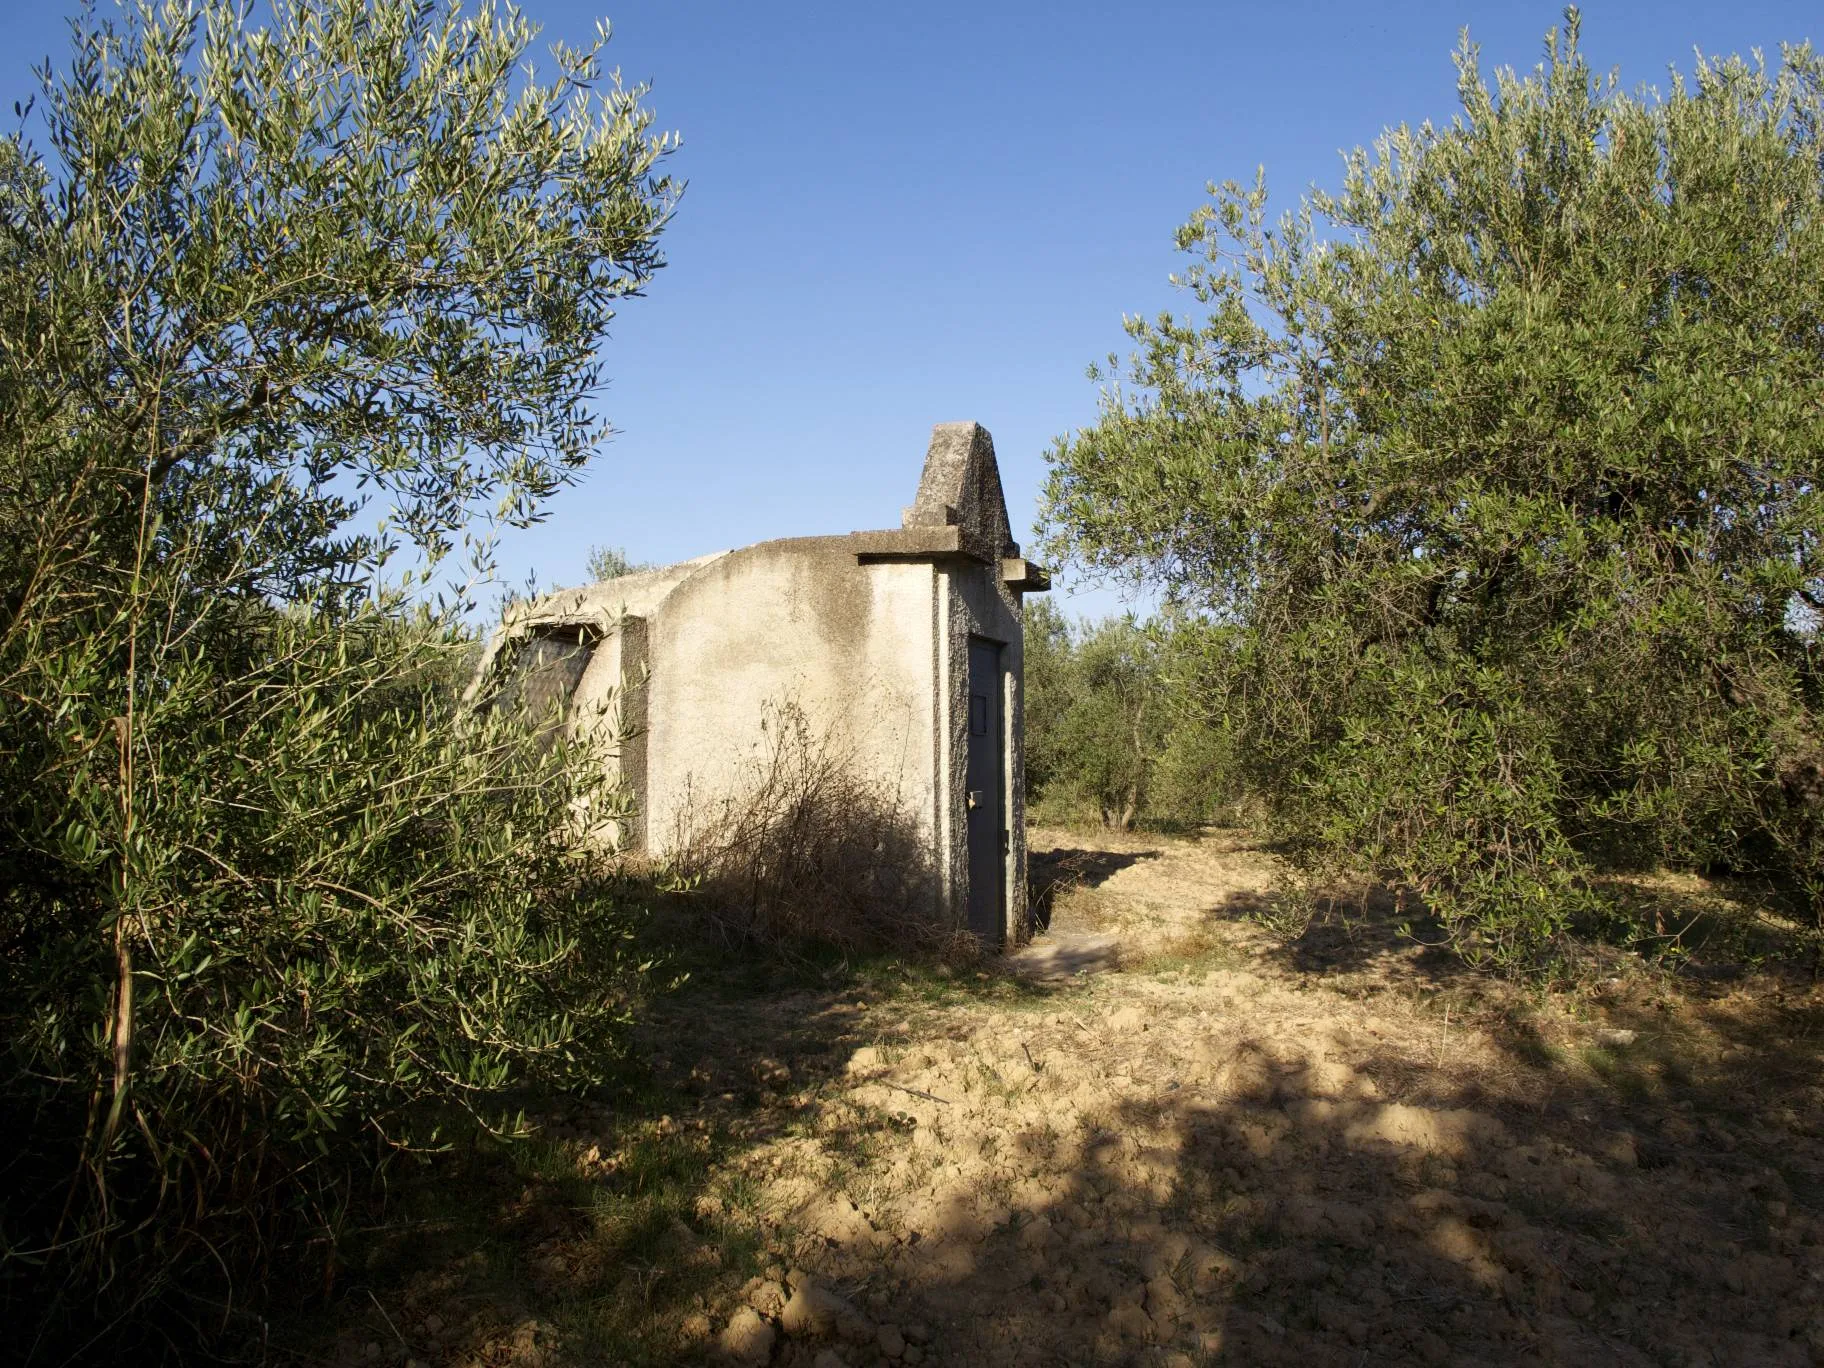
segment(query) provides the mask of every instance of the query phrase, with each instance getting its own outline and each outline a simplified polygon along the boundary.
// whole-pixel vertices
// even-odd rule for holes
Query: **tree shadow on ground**
[[[964,1095],[955,1085],[969,1074],[868,1064],[946,1101],[880,1099],[912,1132],[932,1128],[927,1176],[908,1199],[858,1175],[827,1205],[852,1214],[816,1217],[796,1256],[870,1320],[921,1321],[941,1361],[964,1363],[1413,1363],[1807,1364],[1824,1344],[1824,1230],[1813,1202],[1818,1161],[1816,1004],[1793,1016],[1745,1012],[1748,1031],[1810,1030],[1802,1067],[1699,1070],[1648,1095],[1617,1089],[1605,1075],[1563,1066],[1433,1068],[1410,1050],[1346,1032],[1323,1039],[1218,1029],[1155,1007],[1145,1030],[1173,1035],[1150,1045],[1119,1011],[1095,1028],[1104,1038],[1067,1065],[1081,1023],[1035,1032],[1015,1051],[982,1047],[996,1078]]]
[[[1158,850],[1113,850],[1082,847],[1055,847],[1031,851],[1028,862],[1028,883],[1031,901],[1031,920],[1035,931],[1049,929],[1059,897],[1075,888],[1098,888],[1121,871],[1145,861],[1159,859],[1162,852]]]
[[[1383,964],[1403,976],[1415,976],[1437,987],[1476,974],[1461,957],[1449,949],[1445,929],[1433,918],[1383,885],[1376,884],[1353,890],[1324,892],[1300,907],[1288,893],[1242,890],[1229,894],[1205,913],[1211,923],[1250,923],[1270,931],[1273,943],[1263,950],[1278,966],[1300,975],[1354,974]]]
[[[1513,992],[1478,1008],[1467,969],[1435,974],[1404,940],[1377,941],[1359,935],[1241,960],[1229,952],[1158,975],[1116,974],[1062,986],[1008,979],[991,966],[795,955],[692,962],[690,979],[650,1006],[635,1044],[639,1063],[609,1096],[541,1104],[537,1142],[435,1168],[397,1217],[445,1222],[372,1237],[376,1259],[345,1277],[339,1336],[314,1342],[314,1361],[516,1366],[737,1361],[809,1368],[826,1352],[849,1364],[1460,1364],[1805,1364],[1824,1354],[1824,1010],[1816,993],[1765,985],[1692,999],[1637,979],[1592,992],[1555,1018]],[[1234,893],[1205,918],[1219,927],[1259,911]]]
[[[1794,982],[1815,980],[1819,941],[1783,906],[1791,895],[1762,878],[1626,873],[1595,876],[1596,910],[1579,918],[1558,941],[1559,969],[1586,980],[1623,971],[1645,958],[1688,984],[1726,985],[1769,974]],[[1450,931],[1419,898],[1374,880],[1354,885],[1322,888],[1306,898],[1291,891],[1239,890],[1208,910],[1212,921],[1249,922],[1270,930],[1276,939],[1275,962],[1302,974],[1358,973],[1383,964],[1442,988],[1482,973],[1452,947]]]
[[[882,1014],[984,1009],[1026,1011],[1070,991],[1001,975],[991,963],[852,956],[813,947],[777,947],[730,960],[716,942],[686,939],[668,946],[673,985],[646,1005],[625,1065],[613,1086],[592,1096],[503,1099],[503,1106],[523,1106],[530,1138],[505,1144],[466,1134],[450,1152],[398,1170],[382,1219],[352,1233],[326,1318],[320,1306],[281,1318],[273,1352],[278,1360],[299,1363],[460,1365],[671,1364],[702,1350],[716,1312],[746,1280],[776,1264],[790,1240],[758,1204],[758,1191],[722,1180],[746,1153],[822,1130],[859,1163],[895,1135],[895,1119],[875,1116],[831,1131],[822,1119],[855,1051],[883,1031]]]

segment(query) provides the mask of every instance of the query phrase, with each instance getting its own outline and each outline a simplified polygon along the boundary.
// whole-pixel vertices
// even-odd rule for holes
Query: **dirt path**
[[[1113,947],[1010,977],[1003,969],[692,1002],[653,1029],[693,1115],[664,1125],[733,1137],[709,1157],[669,1257],[709,1270],[645,1323],[652,1361],[836,1364],[1492,1364],[1824,1364],[1824,1097],[1817,995],[1766,979],[1696,994],[1636,968],[1577,995],[1529,995],[1480,980],[1376,923],[1317,926],[1285,946],[1247,917],[1274,896],[1272,859],[1233,832],[1194,841],[1036,832],[1035,865],[1061,883],[1050,911],[1056,943]],[[586,1175],[617,1142],[613,1127],[576,1123],[561,1138]],[[510,1362],[503,1339],[436,1342],[420,1362]],[[548,1240],[576,1288],[601,1225]],[[560,1316],[542,1351],[547,1362],[598,1362]],[[627,1273],[608,1268],[595,1295],[632,1305]]]

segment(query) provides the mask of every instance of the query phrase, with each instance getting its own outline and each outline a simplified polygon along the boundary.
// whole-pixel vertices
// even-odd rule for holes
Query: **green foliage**
[[[631,561],[621,547],[591,547],[586,564],[586,572],[591,582],[603,582],[638,573],[653,568],[650,564]]]
[[[88,1352],[151,1322],[227,1316],[263,1274],[307,1258],[322,1281],[344,1209],[391,1151],[432,1143],[451,1108],[496,1125],[504,1086],[587,1084],[613,1053],[636,965],[626,945],[632,914],[572,838],[614,811],[595,758],[539,743],[536,719],[464,716],[450,684],[468,643],[460,600],[417,608],[381,577],[400,535],[415,549],[417,589],[480,516],[522,523],[583,467],[598,437],[596,352],[616,303],[649,281],[673,195],[637,92],[601,91],[597,49],[558,49],[548,85],[519,69],[534,32],[517,14],[485,6],[473,16],[408,0],[279,0],[262,30],[230,8],[170,2],[79,18],[72,65],[42,92],[51,157],[0,141],[0,935],[0,1123],[9,1137],[0,1219],[0,1305],[29,1357]],[[389,521],[356,525],[364,490],[390,502]]]
[[[1150,762],[1155,758],[1164,729],[1162,686],[1155,644],[1130,616],[1104,622],[1086,630],[1075,643],[1072,663],[1077,693],[1062,721],[1057,744],[1071,758],[1076,784],[1095,804],[1105,825],[1132,828],[1145,801]]]
[[[1820,606],[1820,451],[1824,451],[1824,167],[1824,66],[1809,48],[1788,49],[1777,73],[1736,59],[1705,62],[1663,96],[1628,97],[1578,54],[1575,16],[1531,75],[1482,77],[1471,45],[1459,55],[1461,116],[1448,127],[1397,128],[1349,157],[1343,186],[1272,222],[1264,186],[1221,185],[1178,235],[1193,262],[1180,280],[1205,314],[1130,323],[1137,348],[1125,383],[1108,388],[1097,424],[1055,447],[1044,512],[1053,554],[1159,587],[1213,624],[1198,675],[1206,714],[1225,717],[1247,772],[1312,864],[1388,873],[1424,894],[1464,947],[1516,966],[1537,956],[1583,904],[1591,861],[1761,864],[1786,876],[1822,914],[1817,637],[1803,627]]]
[[[1179,647],[1178,624],[1168,620],[1143,625],[1130,616],[1074,628],[1050,603],[1040,600],[1026,606],[1024,649],[1027,788],[1053,812],[1091,811],[1105,826],[1131,828],[1143,817],[1179,823],[1199,823],[1212,815],[1226,778],[1226,746],[1219,730],[1186,713],[1174,665]]]
[[[1067,758],[1059,745],[1064,719],[1072,701],[1074,681],[1071,675],[1073,640],[1070,621],[1045,597],[1027,598],[1023,612],[1023,673],[1024,775],[1029,797],[1035,799],[1051,790],[1067,768]]]
[[[1164,735],[1147,784],[1147,814],[1158,821],[1180,826],[1196,826],[1233,818],[1235,805],[1242,796],[1242,787],[1235,771],[1231,743],[1221,725],[1193,715],[1176,715]],[[1183,703],[1182,686],[1175,691],[1174,703]]]

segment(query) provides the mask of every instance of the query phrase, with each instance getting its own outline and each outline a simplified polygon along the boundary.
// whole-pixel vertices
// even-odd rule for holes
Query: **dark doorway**
[[[970,641],[967,689],[967,722],[968,740],[966,794],[969,873],[968,928],[991,943],[999,944],[1005,934],[1006,859],[1008,844],[1005,816],[1003,693],[1000,643],[972,637]]]

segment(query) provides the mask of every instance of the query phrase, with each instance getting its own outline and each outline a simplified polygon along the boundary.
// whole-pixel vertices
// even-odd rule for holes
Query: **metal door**
[[[967,685],[967,726],[968,740],[966,790],[968,863],[969,875],[968,928],[991,943],[1001,942],[1005,929],[1006,861],[1008,844],[1005,815],[1003,696],[1000,643],[971,637]]]

